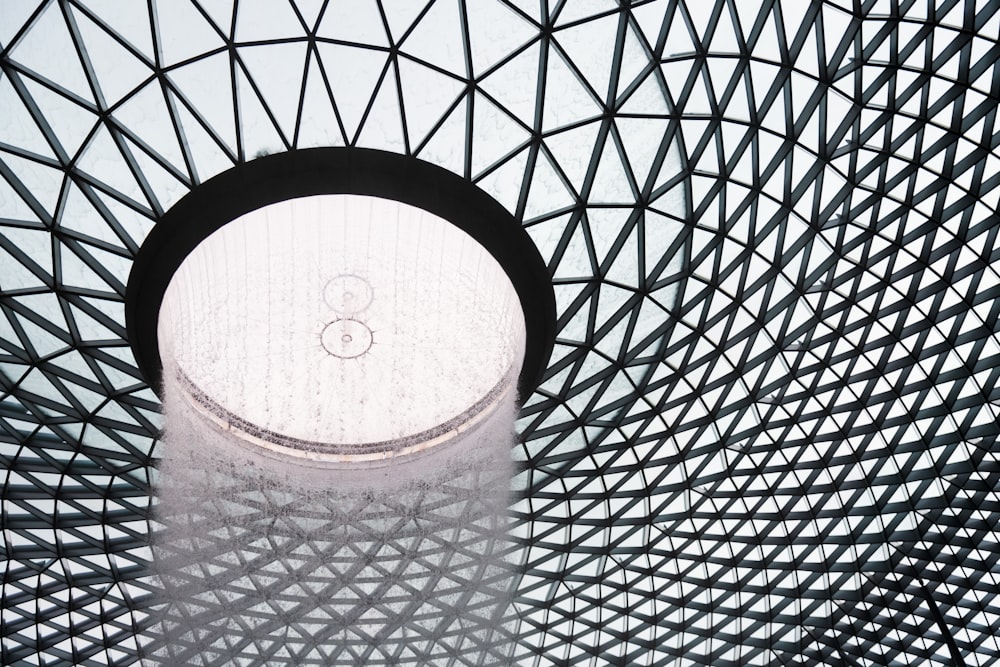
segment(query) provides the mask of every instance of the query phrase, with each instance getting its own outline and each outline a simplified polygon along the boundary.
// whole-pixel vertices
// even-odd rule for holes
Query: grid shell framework
[[[143,240],[173,202],[214,174],[264,154],[335,144],[381,149],[441,165],[489,192],[525,226],[548,264],[557,298],[558,338],[544,379],[521,408],[516,532],[527,550],[515,604],[518,665],[936,665],[1000,663],[998,393],[998,143],[1000,3],[984,0],[549,2],[545,0],[200,1],[25,0],[0,4],[0,463],[3,476],[2,662],[6,664],[131,664],[143,653],[153,582],[146,566],[160,405],[137,371],[127,341],[122,302],[131,262]],[[350,658],[316,653],[315,663]]]

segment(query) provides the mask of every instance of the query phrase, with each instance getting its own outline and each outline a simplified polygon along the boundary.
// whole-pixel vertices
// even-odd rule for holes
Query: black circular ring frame
[[[415,158],[375,150],[354,148],[318,148],[275,154],[238,165],[196,187],[165,214],[142,244],[131,271],[126,292],[126,322],[130,343],[143,376],[158,393],[162,386],[162,365],[159,353],[157,326],[162,300],[173,275],[190,253],[213,232],[242,215],[277,202],[314,195],[337,194],[365,195],[398,201],[426,210],[452,223],[478,241],[501,265],[518,294],[526,324],[526,351],[517,390],[525,398],[539,383],[553,347],[555,332],[555,300],[547,268],[530,237],[507,210],[482,190],[458,175]]]

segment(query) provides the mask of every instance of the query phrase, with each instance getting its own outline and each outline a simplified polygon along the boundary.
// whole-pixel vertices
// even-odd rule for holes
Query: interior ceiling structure
[[[558,335],[546,376],[521,409],[517,514],[527,556],[516,599],[518,665],[985,665],[1000,662],[1000,526],[998,194],[999,3],[992,0],[672,0],[627,3],[608,0],[278,0],[23,0],[0,4],[0,458],[3,468],[2,663],[7,664],[128,664],[141,659],[154,584],[147,565],[160,403],[137,371],[124,328],[123,298],[132,260],[144,238],[175,201],[212,175],[261,155],[316,146],[350,145],[406,154],[448,168],[490,193],[523,223],[549,266],[557,298]]]

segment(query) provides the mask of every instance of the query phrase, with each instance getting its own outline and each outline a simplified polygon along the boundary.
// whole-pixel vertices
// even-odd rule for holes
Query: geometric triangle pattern
[[[990,0],[741,0],[557,3],[512,0],[391,2],[35,0],[0,8],[0,462],[3,530],[2,663],[128,664],[139,659],[157,584],[150,571],[152,487],[160,454],[161,404],[140,375],[126,338],[123,300],[132,262],[145,237],[175,202],[213,175],[266,154],[322,146],[355,146],[411,155],[451,170],[492,195],[525,227],[548,266],[557,302],[557,336],[547,372],[520,409],[515,532],[527,553],[516,592],[515,664],[984,665],[1000,662],[1000,425],[1000,274],[997,270],[1000,192],[1000,5]]]
[[[206,423],[203,415],[192,410],[170,377],[164,390],[169,424],[157,492],[156,531],[152,539],[153,567],[159,585],[150,610],[157,621],[140,638],[145,658],[156,665],[288,664],[293,665],[508,665],[512,646],[511,586],[519,549],[511,538],[507,514],[510,461],[502,442],[511,443],[512,396],[500,410],[503,426],[497,429],[496,418],[452,446],[461,450],[438,460],[417,479],[381,470],[382,481],[371,486],[351,488],[342,475],[331,485],[330,470],[306,471],[245,452],[239,438]]]

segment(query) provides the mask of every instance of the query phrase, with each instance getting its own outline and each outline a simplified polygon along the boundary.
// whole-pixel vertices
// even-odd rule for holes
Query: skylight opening
[[[472,237],[436,215],[397,201],[358,195],[321,195],[278,202],[246,214],[211,234],[183,261],[167,288],[160,311],[158,337],[167,382],[178,382],[190,406],[221,427],[270,455],[290,456],[321,466],[361,463],[378,466],[445,444],[489,415],[516,387],[524,354],[525,321],[516,291],[499,263]]]

